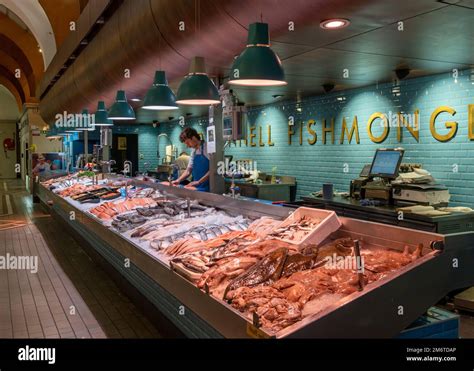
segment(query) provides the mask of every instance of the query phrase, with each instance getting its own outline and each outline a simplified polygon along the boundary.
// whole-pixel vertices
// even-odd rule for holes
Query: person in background
[[[176,180],[171,183],[174,185],[179,185],[182,181],[187,179],[191,174],[194,180],[184,187],[187,189],[196,190],[205,192],[209,192],[209,158],[207,153],[207,149],[204,142],[200,137],[196,130],[191,128],[185,128],[180,135],[180,141],[186,145],[187,147],[192,149],[192,151],[187,168]]]
[[[177,175],[176,179],[180,177],[186,170],[188,167],[190,159],[190,157],[187,152],[184,151],[180,153],[179,157],[175,160],[175,164],[177,167],[178,172]],[[184,180],[179,184],[187,185],[190,182],[188,178]]]
[[[46,160],[43,154],[39,154],[38,157],[38,162],[34,168],[33,171],[33,175],[37,175],[42,174],[45,172],[49,172],[50,170],[50,164],[46,162]]]

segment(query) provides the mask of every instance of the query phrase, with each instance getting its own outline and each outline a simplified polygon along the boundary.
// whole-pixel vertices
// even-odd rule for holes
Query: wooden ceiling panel
[[[4,67],[12,74],[17,78],[17,69],[20,72],[18,80],[27,98],[31,97],[31,92],[29,82],[26,75],[20,67],[16,60],[11,56],[0,49],[0,65]]]
[[[16,69],[20,69],[20,77],[21,81],[26,80],[27,85],[28,89],[27,94],[29,96],[34,96],[35,89],[36,85],[35,77],[33,73],[32,68],[26,56],[20,48],[10,40],[2,35],[0,35],[0,63],[2,63],[10,69],[14,74]]]
[[[81,5],[79,0],[63,0],[59,1],[55,0],[39,0],[39,1],[47,16],[51,24],[54,34],[56,45],[58,49],[70,32],[70,21],[76,21],[81,12]]]
[[[21,55],[19,62],[21,62],[27,74],[31,71],[34,76],[35,83],[38,83],[43,75],[44,69],[43,59],[41,54],[38,50],[38,43],[31,33],[22,29],[13,21],[2,14],[0,14],[0,48],[9,54],[16,57]],[[34,94],[34,89],[31,93]]]

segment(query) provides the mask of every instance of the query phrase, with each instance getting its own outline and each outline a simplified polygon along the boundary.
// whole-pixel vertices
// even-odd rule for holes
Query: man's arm
[[[203,177],[197,180],[193,181],[188,184],[188,187],[196,187],[204,183],[208,179],[210,175],[210,171],[208,171]]]
[[[176,180],[175,179],[172,183],[176,185],[180,183],[191,175],[191,169],[189,167],[181,174],[183,175],[179,176]]]
[[[210,171],[208,171],[202,178],[198,180],[198,184],[201,184],[208,180],[210,175]]]

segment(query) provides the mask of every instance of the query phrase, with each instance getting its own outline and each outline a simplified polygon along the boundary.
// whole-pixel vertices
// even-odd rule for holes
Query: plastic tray
[[[292,240],[277,238],[278,240],[296,245],[300,247],[304,247],[311,244],[318,245],[326,239],[331,234],[339,229],[342,224],[334,211],[301,207],[300,207],[281,223],[277,228],[281,228],[300,220],[306,216],[317,219],[321,219],[321,222],[301,240]]]

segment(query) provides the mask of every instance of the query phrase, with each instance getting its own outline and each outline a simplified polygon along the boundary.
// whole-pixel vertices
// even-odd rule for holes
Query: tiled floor
[[[0,209],[0,256],[38,256],[38,273],[23,269],[0,269],[0,338],[154,338],[161,337],[155,327],[140,312],[97,264],[93,262],[72,237],[59,228],[51,217],[43,212],[40,206],[32,203],[31,197],[24,190],[18,181],[0,181],[1,202]],[[8,209],[6,199],[12,205]]]

